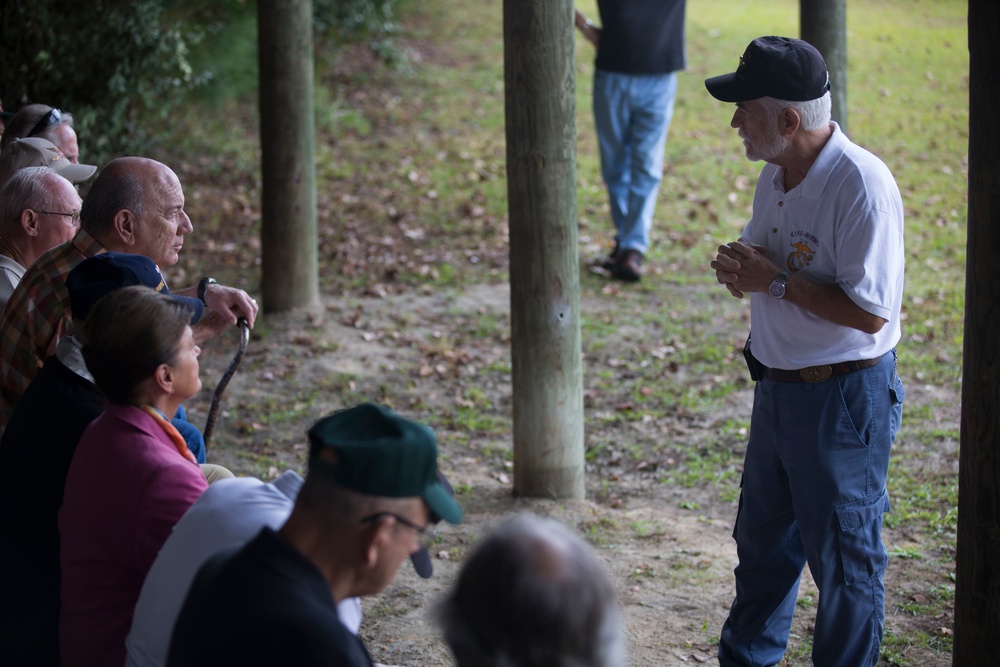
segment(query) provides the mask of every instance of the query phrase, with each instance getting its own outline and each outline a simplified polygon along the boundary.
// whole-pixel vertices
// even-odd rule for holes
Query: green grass
[[[709,484],[721,489],[738,484],[742,470],[742,453],[739,448],[734,448],[731,442],[723,441],[709,443],[683,455],[682,463],[664,479],[665,482],[689,488],[699,485]]]

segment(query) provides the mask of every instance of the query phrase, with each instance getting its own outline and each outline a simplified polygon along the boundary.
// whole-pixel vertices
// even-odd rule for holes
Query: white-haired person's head
[[[626,664],[623,631],[614,585],[607,571],[584,540],[560,522],[527,513],[505,523],[481,541],[464,565],[454,586],[436,608],[436,619],[459,667],[622,667]]]

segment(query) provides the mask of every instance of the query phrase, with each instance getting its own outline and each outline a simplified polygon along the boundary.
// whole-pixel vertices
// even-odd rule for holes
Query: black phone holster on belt
[[[763,376],[763,366],[753,355],[751,349],[751,336],[749,333],[744,348],[743,353],[751,378],[754,382],[761,380]]]

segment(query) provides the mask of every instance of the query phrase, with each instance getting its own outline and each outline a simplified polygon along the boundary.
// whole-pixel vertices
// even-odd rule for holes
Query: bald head
[[[106,165],[92,186],[84,202],[81,216],[83,228],[109,250],[147,256],[162,268],[177,263],[183,243],[183,236],[194,230],[184,210],[184,199],[182,187],[176,175],[169,167],[155,160],[139,157],[125,157],[113,160]]]

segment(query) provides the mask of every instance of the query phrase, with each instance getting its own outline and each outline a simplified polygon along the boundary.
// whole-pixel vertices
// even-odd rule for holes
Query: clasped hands
[[[767,256],[767,247],[754,244],[742,239],[719,246],[717,256],[711,263],[711,268],[715,270],[717,279],[735,298],[742,298],[746,292],[766,292],[780,270]]]

